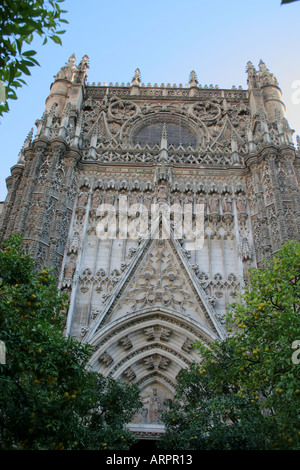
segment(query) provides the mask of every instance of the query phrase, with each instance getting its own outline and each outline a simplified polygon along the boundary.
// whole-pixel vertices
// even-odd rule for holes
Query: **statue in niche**
[[[161,421],[160,416],[161,412],[163,409],[165,401],[165,397],[161,398],[158,394],[156,388],[152,388],[152,396],[148,395],[143,399],[143,409],[145,413],[145,408],[148,410],[147,415],[147,421],[151,423],[160,423]]]
[[[100,205],[102,201],[102,196],[101,198],[100,191],[98,190],[96,190],[93,195],[92,198],[92,208],[96,208]]]
[[[184,203],[187,204],[193,203],[193,198],[194,200],[193,193],[190,191],[188,191],[184,199]]]
[[[236,206],[238,211],[241,212],[245,212],[246,210],[246,199],[242,197],[238,197],[236,201]]]
[[[158,396],[157,394],[157,390],[155,389],[153,389],[153,395],[150,399],[149,416],[151,424],[152,423],[159,422],[159,413],[161,409],[161,401]]]
[[[174,204],[181,205],[181,200],[180,193],[176,192],[175,192],[172,198],[172,204]]]
[[[151,207],[152,197],[151,193],[148,190],[147,192],[144,196],[143,200],[143,204],[144,204],[148,211],[151,211]]]
[[[197,205],[202,205],[203,207],[203,212],[206,213],[207,211],[207,201],[205,197],[203,196],[199,196],[201,197],[198,197],[196,201]]]
[[[232,211],[232,201],[230,197],[227,196],[223,198],[222,205],[223,213],[231,213]]]
[[[211,196],[209,200],[209,205],[210,213],[219,213],[219,200],[217,196]]]
[[[72,279],[74,275],[76,267],[76,265],[74,259],[75,259],[74,255],[73,255],[68,262],[65,267],[64,273],[64,277],[67,278]]]
[[[105,202],[106,204],[110,204],[113,205],[114,203],[114,195],[112,191],[110,191],[106,194],[105,198]]]
[[[139,204],[138,203],[139,201],[138,196],[135,192],[134,192],[130,194],[128,199],[129,205]]]
[[[157,194],[157,201],[160,202],[167,202],[168,191],[166,186],[164,185],[160,185],[162,186],[159,186]]]
[[[87,191],[83,191],[79,194],[78,201],[78,206],[82,207],[86,206],[88,198],[88,196]]]

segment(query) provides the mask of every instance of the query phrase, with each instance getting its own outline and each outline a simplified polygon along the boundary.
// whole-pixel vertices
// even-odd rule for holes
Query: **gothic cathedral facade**
[[[126,84],[87,84],[88,56],[84,57],[77,66],[74,54],[54,78],[42,118],[36,122],[37,134],[30,133],[7,180],[8,195],[1,208],[1,237],[6,238],[13,233],[22,233],[25,245],[40,267],[52,265],[58,280],[59,288],[68,293],[70,300],[65,332],[94,346],[91,366],[100,373],[124,381],[132,381],[139,386],[144,405],[129,425],[141,437],[154,436],[163,431],[159,413],[166,399],[173,396],[179,371],[201,358],[192,346],[196,340],[208,345],[213,339],[226,337],[224,316],[227,306],[238,298],[248,278],[249,268],[259,266],[271,257],[282,244],[290,239],[300,240],[300,155],[294,145],[277,80],[261,60],[257,70],[250,61],[247,65],[248,88],[221,89],[216,86],[200,86],[195,72],[191,72],[188,85],[144,85],[138,68],[131,82]],[[153,205],[183,208],[189,205],[191,221],[196,218],[196,205],[203,207],[203,237],[201,248],[194,250],[184,232],[180,237],[174,235],[174,214],[169,216],[170,228],[166,236],[127,236],[120,224],[121,214],[119,208],[121,197],[127,202],[127,221],[132,227],[144,208],[149,211]],[[99,223],[114,215],[113,236],[99,236]]]

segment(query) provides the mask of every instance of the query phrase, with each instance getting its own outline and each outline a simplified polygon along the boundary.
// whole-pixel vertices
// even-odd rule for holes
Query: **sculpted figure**
[[[143,203],[149,212],[151,210],[151,206],[152,198],[151,194],[148,190],[147,192],[144,196],[143,199]]]
[[[92,208],[96,208],[100,205],[101,201],[100,192],[99,190],[96,190],[93,195],[92,200]]]
[[[167,187],[163,185],[161,185],[158,189],[157,197],[157,201],[160,202],[166,202],[167,200]]]
[[[88,196],[86,191],[82,191],[84,192],[81,192],[78,198],[78,206],[82,206],[81,207],[86,205],[87,204]]]
[[[245,198],[239,197],[236,202],[237,209],[239,212],[243,212],[246,211],[246,202]]]
[[[69,278],[72,279],[74,275],[76,266],[74,260],[73,256],[66,265],[65,268],[65,273],[64,271],[65,278]]]
[[[232,202],[230,198],[229,197],[225,197],[224,199],[223,197],[222,205],[223,213],[231,213],[232,211]]]
[[[218,197],[214,196],[212,196],[209,200],[209,205],[210,213],[219,213],[219,201]]]

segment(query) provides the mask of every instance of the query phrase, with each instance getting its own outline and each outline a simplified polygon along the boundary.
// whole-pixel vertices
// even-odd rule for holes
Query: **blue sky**
[[[28,133],[42,115],[53,77],[74,52],[78,63],[86,53],[90,59],[90,68],[88,72],[88,82],[129,83],[137,66],[141,71],[143,83],[187,84],[190,71],[195,70],[200,84],[217,85],[221,88],[229,88],[233,85],[247,87],[246,64],[250,59],[257,68],[260,59],[264,60],[267,66],[277,78],[282,91],[288,120],[296,135],[300,133],[300,92],[300,82],[299,39],[300,1],[282,6],[278,0],[160,0],[132,2],[121,0],[108,1],[98,0],[66,0],[62,5],[68,12],[65,16],[69,23],[62,38],[63,46],[49,42],[43,46],[39,38],[28,48],[36,50],[40,67],[32,68],[32,76],[26,77],[27,85],[18,91],[18,100],[10,103],[10,112],[1,119],[0,132],[0,201],[5,199],[7,193],[5,180],[10,174],[10,168],[17,163],[18,154]]]

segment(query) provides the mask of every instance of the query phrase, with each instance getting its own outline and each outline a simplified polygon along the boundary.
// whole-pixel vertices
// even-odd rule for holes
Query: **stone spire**
[[[74,83],[77,84],[84,84],[85,82],[86,77],[87,73],[87,69],[89,68],[89,57],[86,55],[84,55],[82,59],[76,68],[76,71],[74,77]]]
[[[258,86],[258,75],[256,70],[251,61],[248,61],[246,70],[248,77],[247,81],[249,88],[257,88]]]
[[[19,153],[18,158],[18,164],[23,164],[25,163],[24,154],[24,150],[29,147],[32,141],[33,133],[34,129],[32,127],[31,129],[25,140],[23,145]]]

